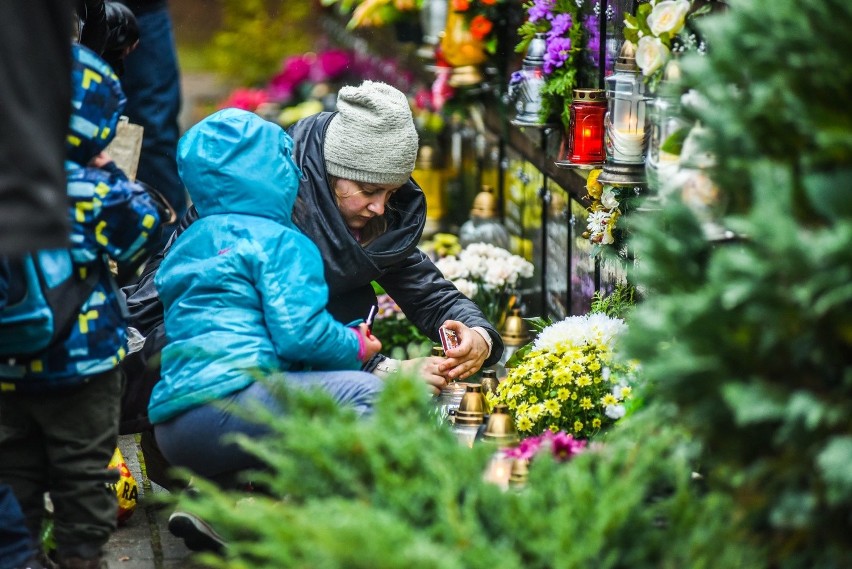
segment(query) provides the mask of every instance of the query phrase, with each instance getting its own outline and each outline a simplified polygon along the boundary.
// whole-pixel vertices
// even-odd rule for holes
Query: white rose
[[[652,74],[661,67],[669,59],[670,53],[669,49],[664,45],[660,39],[655,37],[646,36],[639,39],[635,57],[636,63],[642,71],[643,75],[648,76]]]
[[[601,197],[601,205],[607,209],[612,210],[618,207],[619,205],[615,191],[611,188],[607,188],[603,193]]]
[[[652,33],[657,36],[667,32],[672,35],[676,34],[684,27],[685,19],[690,7],[689,0],[663,0],[655,5],[647,18],[647,23]]]

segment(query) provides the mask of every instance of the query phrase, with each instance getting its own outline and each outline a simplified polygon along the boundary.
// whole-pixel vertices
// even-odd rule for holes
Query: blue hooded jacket
[[[239,390],[271,372],[295,369],[359,369],[357,332],[334,320],[326,310],[328,295],[321,256],[316,246],[293,225],[291,216],[299,185],[300,171],[291,157],[293,141],[280,126],[238,109],[224,109],[199,122],[182,137],[178,147],[178,169],[200,216],[174,243],[158,270],[155,284],[165,308],[165,326],[168,344],[162,353],[162,380],[155,386],[148,409],[151,423],[159,423],[199,405],[213,401]]]

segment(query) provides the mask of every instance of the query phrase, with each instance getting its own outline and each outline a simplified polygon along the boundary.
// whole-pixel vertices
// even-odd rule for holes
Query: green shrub
[[[431,402],[419,380],[391,379],[372,419],[359,419],[321,396],[284,394],[288,417],[262,416],[275,432],[267,439],[242,442],[270,465],[270,471],[251,477],[264,491],[246,502],[241,494],[224,492],[202,482],[200,498],[182,498],[180,507],[199,514],[232,542],[224,559],[205,557],[205,562],[214,567],[245,568],[316,567],[355,568],[466,567],[470,568],[641,567],[754,567],[754,552],[738,543],[727,522],[728,499],[721,495],[705,496],[691,479],[691,465],[697,450],[657,412],[633,421],[632,426],[619,431],[602,447],[562,465],[543,455],[534,459],[526,487],[505,492],[481,479],[492,448],[482,441],[471,448],[461,445],[448,428],[435,422]]]
[[[852,75],[847,60],[852,37],[844,31],[852,21],[852,5],[842,0],[811,3],[778,0],[769,12],[757,2],[733,1],[724,16],[709,17],[701,24],[710,48],[707,56],[685,61],[686,85],[695,87],[708,103],[698,117],[709,128],[711,147],[719,162],[712,175],[732,207],[723,224],[740,236],[734,243],[708,244],[694,215],[674,202],[654,218],[636,219],[631,243],[640,259],[635,280],[647,290],[646,299],[631,315],[624,349],[642,362],[644,375],[654,386],[648,396],[676,404],[678,422],[705,445],[702,461],[709,488],[733,499],[735,520],[750,534],[749,540],[767,545],[769,566],[789,568],[852,567],[852,381],[852,120],[844,101],[852,86]]]

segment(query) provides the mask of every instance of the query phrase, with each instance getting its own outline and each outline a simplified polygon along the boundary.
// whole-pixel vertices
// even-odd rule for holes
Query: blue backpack
[[[0,356],[7,358],[31,358],[43,352],[56,343],[63,341],[68,337],[81,308],[93,291],[98,281],[99,272],[96,264],[90,267],[85,278],[79,278],[67,248],[41,251],[17,257],[0,257]]]

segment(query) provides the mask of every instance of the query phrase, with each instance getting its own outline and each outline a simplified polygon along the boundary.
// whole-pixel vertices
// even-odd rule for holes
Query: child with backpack
[[[157,204],[140,185],[130,182],[102,151],[111,140],[126,101],[115,73],[100,57],[86,48],[75,44],[72,48],[72,113],[66,144],[66,172],[71,233],[69,249],[41,251],[18,258],[5,258],[7,268],[0,310],[0,484],[10,485],[19,501],[36,551],[44,510],[44,493],[48,491],[54,506],[54,539],[60,569],[92,569],[107,567],[101,551],[117,524],[117,495],[106,485],[118,479],[118,472],[106,468],[117,444],[119,407],[124,378],[118,366],[127,349],[125,310],[109,267],[110,258],[120,266],[149,253],[159,240],[160,215]],[[64,287],[63,302],[49,303],[57,287]],[[26,566],[41,567],[37,561]]]

